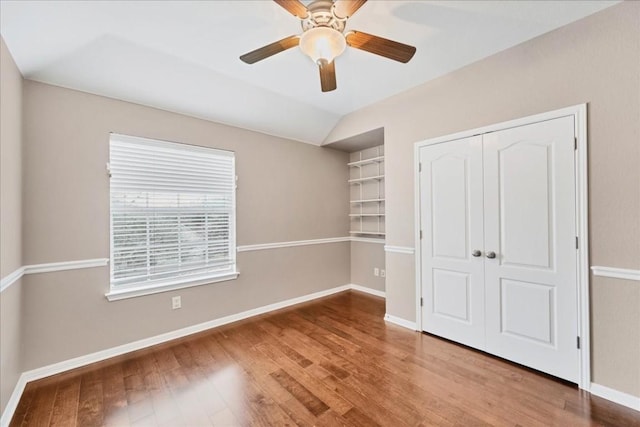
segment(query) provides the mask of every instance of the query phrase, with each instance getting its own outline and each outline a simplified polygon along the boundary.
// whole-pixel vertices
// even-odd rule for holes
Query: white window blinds
[[[111,134],[110,143],[111,253],[111,289],[161,286],[215,277],[235,272],[235,168],[234,153],[226,151],[120,135]]]

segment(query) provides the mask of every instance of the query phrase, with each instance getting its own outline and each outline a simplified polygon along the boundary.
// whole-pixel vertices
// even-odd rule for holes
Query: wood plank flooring
[[[353,291],[348,292],[229,325],[28,384],[11,423],[15,426],[374,426],[583,426],[591,425],[640,426],[640,413],[580,391],[574,386],[473,350],[424,334],[417,333],[383,322],[384,300]]]

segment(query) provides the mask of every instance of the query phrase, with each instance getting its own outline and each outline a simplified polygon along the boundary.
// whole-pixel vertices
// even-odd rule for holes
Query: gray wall
[[[385,270],[385,259],[384,244],[380,243],[374,243],[353,241],[351,244],[351,281],[350,283],[366,287],[380,291],[385,292],[385,277],[374,275],[374,268],[379,268],[379,270]]]
[[[0,91],[2,95],[0,99],[0,232],[0,277],[5,277],[22,266],[22,239],[21,235],[22,223],[22,95],[23,79],[12,58],[3,39],[0,38]]]
[[[0,413],[3,412],[9,399],[22,372],[22,365],[21,360],[23,305],[22,306],[23,295],[22,280],[18,280],[11,286],[0,293],[0,359],[1,363],[0,370]]]
[[[435,80],[346,116],[332,132],[326,142],[337,141],[384,126],[385,134],[387,245],[414,247],[413,234],[414,222],[413,151],[414,142],[586,102],[588,106],[590,229],[591,265],[640,269],[640,75],[640,2],[625,2],[475,63]],[[592,307],[593,381],[640,397],[640,327],[637,315],[640,304],[640,285],[592,276]],[[415,320],[415,280],[413,256],[387,252],[387,313],[409,320]]]
[[[174,141],[235,151],[238,177],[237,206],[237,240],[240,245],[347,236],[348,230],[347,153],[305,144],[120,101],[26,80],[24,90],[24,184],[24,264],[32,264],[109,257],[109,184],[105,166],[108,159],[109,132]],[[30,275],[23,278],[25,318],[23,370],[27,370],[258,307],[349,283],[350,277],[350,243],[338,243],[238,253],[240,277],[236,280],[108,303],[104,296],[109,288],[108,267]],[[173,295],[182,295],[182,309],[171,311],[170,302]]]
[[[0,277],[4,278],[22,266],[22,239],[21,235],[22,201],[22,90],[23,80],[3,40],[0,36],[0,209]],[[0,294],[0,413],[4,409],[21,372],[20,359],[20,345],[22,297],[22,288],[18,281]]]
[[[2,38],[0,37],[0,110],[0,277],[4,278],[22,266],[22,94],[22,78]],[[20,364],[20,336],[22,329],[22,288],[19,280],[0,294],[0,413],[4,410],[22,371]]]

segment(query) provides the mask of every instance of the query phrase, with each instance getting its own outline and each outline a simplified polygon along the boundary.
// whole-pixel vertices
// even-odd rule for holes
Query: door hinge
[[[575,239],[576,249],[579,249],[579,240],[577,235]]]
[[[419,238],[422,239],[423,237],[423,233],[421,229],[419,232]]]
[[[111,172],[111,166],[109,162],[107,162],[106,165],[107,174],[110,179],[112,175]]]
[[[577,336],[577,349],[580,349],[581,347],[580,342],[580,338],[581,337]]]
[[[421,162],[419,163],[418,172],[421,172],[422,170],[422,166]]]
[[[577,137],[574,137],[574,150],[577,150],[578,146],[577,148],[578,143],[577,141]]]
[[[422,308],[423,304],[423,299],[421,296],[420,301],[420,305]]]

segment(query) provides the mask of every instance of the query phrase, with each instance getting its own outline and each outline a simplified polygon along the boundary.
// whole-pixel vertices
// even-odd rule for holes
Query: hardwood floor
[[[240,322],[28,384],[10,425],[48,426],[243,426],[248,425],[271,426],[467,426],[484,425],[537,426],[576,426],[589,425],[640,426],[640,413],[579,391],[576,387],[470,349],[424,334],[417,333],[383,322],[384,300],[351,290],[331,297]]]

